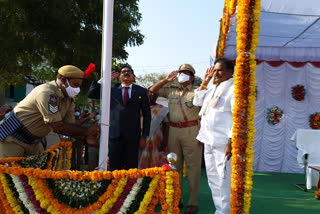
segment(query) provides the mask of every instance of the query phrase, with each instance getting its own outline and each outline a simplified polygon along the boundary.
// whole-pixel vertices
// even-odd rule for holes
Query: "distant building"
[[[16,104],[26,97],[26,95],[30,93],[32,89],[41,84],[46,82],[47,81],[37,79],[35,76],[31,75],[26,75],[24,78],[24,85],[19,87],[17,86],[10,86],[4,91],[0,91],[0,105],[6,104],[14,107]]]

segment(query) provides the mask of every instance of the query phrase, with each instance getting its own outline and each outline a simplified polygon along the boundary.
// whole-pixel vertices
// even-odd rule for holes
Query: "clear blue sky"
[[[218,39],[220,22],[222,14],[224,0],[140,0],[139,7],[142,14],[142,20],[139,28],[145,36],[144,42],[141,46],[135,47],[126,47],[129,54],[127,62],[134,68],[136,76],[148,73],[168,73],[173,70],[177,70],[180,64],[185,63],[189,63],[193,65],[197,73],[202,79],[206,69],[210,63],[210,54],[212,57]]]

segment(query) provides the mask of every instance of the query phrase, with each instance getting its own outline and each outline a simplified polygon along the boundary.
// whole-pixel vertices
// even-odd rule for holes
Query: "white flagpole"
[[[101,69],[102,75],[102,88],[100,100],[101,122],[100,150],[99,151],[99,170],[103,171],[107,171],[108,153],[109,126],[110,104],[110,88],[111,80],[112,58],[112,46],[113,24],[113,14],[114,0],[103,0],[103,14],[102,37],[102,56],[101,65],[102,71]]]

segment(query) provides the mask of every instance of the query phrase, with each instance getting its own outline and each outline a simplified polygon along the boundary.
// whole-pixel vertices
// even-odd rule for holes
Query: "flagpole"
[[[114,0],[103,0],[103,13],[102,36],[102,54],[101,65],[102,71],[101,69],[102,77],[102,91],[100,99],[101,123],[100,150],[99,148],[99,170],[103,171],[107,171],[108,153],[109,126],[110,110],[110,88],[111,80],[112,58],[112,46],[113,24],[113,12]]]

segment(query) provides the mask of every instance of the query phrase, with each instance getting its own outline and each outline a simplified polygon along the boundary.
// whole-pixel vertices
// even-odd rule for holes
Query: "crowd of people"
[[[233,71],[234,67],[232,62],[225,58],[218,58],[212,67],[208,68],[199,88],[194,89],[193,85],[196,71],[190,64],[182,64],[176,71],[172,71],[168,76],[147,89],[135,84],[135,74],[131,66],[127,64],[121,67],[120,72],[113,71],[111,77],[112,81],[118,78],[119,83],[111,83],[109,143],[108,144],[109,170],[156,167],[166,163],[166,154],[171,151],[179,156],[175,165],[180,175],[180,187],[182,191],[183,164],[186,164],[189,198],[185,214],[197,213],[198,209],[201,168],[203,149],[208,180],[216,210],[216,214],[225,214],[230,212],[231,161],[232,121],[232,112],[234,101]],[[99,143],[99,113],[75,111],[74,98],[80,91],[80,87],[85,76],[84,72],[74,66],[69,65],[61,67],[58,71],[56,80],[41,85],[32,90],[25,98],[12,109],[0,108],[0,117],[5,115],[0,124],[0,158],[34,155],[39,151],[39,143],[51,130],[58,134],[70,136],[74,138],[72,165],[73,169],[79,169],[84,157],[91,158],[89,170],[94,170],[98,165]],[[94,81],[87,97],[95,99],[100,98],[100,85],[99,81]],[[168,107],[157,103],[158,96],[168,98]],[[179,86],[166,85],[176,80]],[[179,207],[183,208],[183,198],[181,197]],[[208,88],[209,81],[214,83]]]

